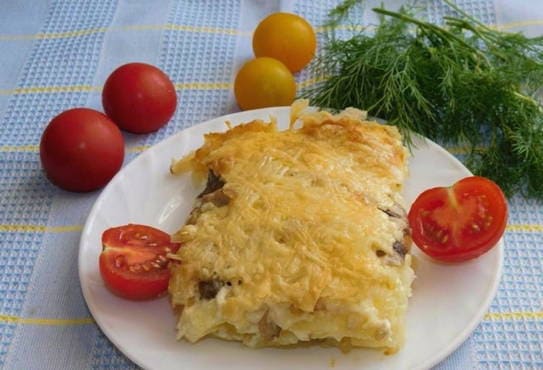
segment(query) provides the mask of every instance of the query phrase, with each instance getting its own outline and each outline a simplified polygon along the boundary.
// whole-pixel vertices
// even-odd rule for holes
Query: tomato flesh
[[[121,297],[134,300],[143,300],[155,298],[161,296],[167,289],[170,275],[166,255],[170,253],[175,253],[179,248],[181,244],[171,242],[168,234],[150,226],[134,224],[130,224],[112,228],[105,231],[102,236],[102,243],[103,249],[99,259],[100,272],[105,283],[109,290]]]
[[[439,187],[427,190],[419,195],[413,204],[408,215],[409,223],[412,230],[413,241],[424,252],[435,259],[446,262],[458,262],[478,257],[492,248],[499,241],[505,230],[508,214],[506,198],[500,188],[493,181],[477,176],[472,176],[459,181],[449,188]]]

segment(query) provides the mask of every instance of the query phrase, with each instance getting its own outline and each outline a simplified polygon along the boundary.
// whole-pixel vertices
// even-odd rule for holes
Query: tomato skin
[[[254,109],[277,106],[288,106],[293,102],[296,94],[296,84],[294,78],[289,70],[280,62],[271,58],[263,57],[250,60],[244,64],[237,74],[234,85],[234,91],[238,105],[243,110]]]
[[[77,192],[86,192],[95,190],[104,186],[118,171],[121,167],[124,159],[124,139],[118,127],[105,115],[95,110],[84,108],[75,108],[66,111],[54,117],[45,130],[40,141],[40,158],[47,177],[54,184],[65,190]]]
[[[446,262],[460,262],[475,258],[485,253],[495,246],[503,234],[507,225],[508,211],[507,201],[501,189],[491,180],[477,176],[471,176],[457,182],[450,188],[440,187],[429,189],[420,194],[414,202],[408,214],[408,218],[412,233],[413,242],[425,253],[436,260]]]
[[[260,22],[253,35],[253,50],[256,57],[269,57],[277,59],[284,63],[291,72],[297,72],[304,68],[311,60],[314,57],[317,43],[315,33],[310,24],[303,18],[295,14],[278,12],[270,15]]]
[[[170,274],[166,257],[166,253],[175,253],[179,248],[181,244],[171,242],[168,234],[150,226],[134,224],[129,224],[106,230],[102,235],[102,243],[103,249],[99,259],[100,272],[106,286],[111,292],[121,297],[132,300],[147,300],[159,297],[165,293],[168,286]],[[157,259],[161,256],[162,260]]]
[[[121,66],[112,72],[106,81],[102,93],[102,104],[107,115],[122,129],[134,133],[149,133],[157,130],[166,124],[172,117],[175,111],[177,103],[177,97],[174,85],[166,74],[155,66],[143,63],[130,63]]]

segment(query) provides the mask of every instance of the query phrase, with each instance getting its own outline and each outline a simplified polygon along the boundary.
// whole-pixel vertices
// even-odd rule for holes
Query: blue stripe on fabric
[[[59,86],[88,85],[92,83],[96,67],[98,63],[103,33],[96,33],[83,36],[76,39],[44,39],[36,40],[31,54],[23,68],[22,75],[17,85],[18,88],[41,86]],[[45,126],[51,118],[65,109],[85,105],[87,94],[83,92],[70,92],[66,93],[12,95],[0,131],[2,142],[11,145],[37,144]],[[108,26],[109,21],[99,14],[112,14],[115,8],[115,3],[107,0],[88,2],[56,1],[50,6],[48,19],[41,32],[60,32],[83,28],[92,28]]]
[[[543,243],[543,233],[532,233],[516,232],[514,233],[506,233],[505,240],[505,251],[503,273],[497,294],[491,306],[491,310],[497,312],[537,312],[543,310],[543,292],[540,290],[543,285],[543,252],[540,247]],[[541,343],[543,343],[543,331],[541,337]],[[512,217],[517,216],[512,213]]]
[[[220,1],[210,0],[203,0],[197,1],[184,0],[178,1],[173,13],[170,23],[175,24],[199,27],[225,28],[232,29],[237,29],[238,24],[236,19],[233,22],[232,16],[237,17],[240,11],[240,0],[224,0]]]
[[[51,119],[63,111],[70,108],[83,106],[86,99],[86,93],[80,92],[65,92],[61,93],[40,94],[38,93],[20,94],[12,95],[10,103],[6,111],[0,131],[0,135],[3,144],[16,146],[21,145],[38,144],[44,129]]]
[[[23,77],[18,86],[22,88],[38,86],[56,86],[87,85],[91,84],[94,76],[96,66],[99,60],[99,53],[95,52],[100,49],[104,33],[91,33],[75,38],[50,38],[40,39],[36,41],[36,45],[30,58],[29,59],[30,63],[26,64],[23,73]]]
[[[48,191],[49,187],[42,175],[36,153],[0,153],[0,224],[45,224],[52,201],[52,194]],[[30,278],[33,272],[34,263],[40,249],[43,233],[0,232],[0,294],[0,313],[8,315],[18,315],[23,307]],[[1,323],[0,366],[4,363],[6,353],[16,328],[15,324]]]
[[[13,1],[6,1],[2,3],[2,20],[0,23],[0,34],[5,35],[32,34],[37,33],[47,14],[48,2],[46,1],[33,2]],[[16,85],[23,66],[20,61],[25,60],[31,51],[34,44],[34,40],[16,41],[0,41],[0,65],[2,69],[2,73],[0,73],[0,89],[13,89]],[[0,95],[0,117],[4,116],[4,111],[9,102],[9,96],[5,95]]]
[[[232,73],[236,37],[231,35],[180,31],[176,30],[165,30],[160,59],[160,65],[169,73],[171,78],[178,83],[191,82],[216,82],[229,81]],[[173,24],[207,26],[223,28],[236,28],[239,22],[240,2],[231,0],[220,2],[214,2],[212,6],[204,6],[203,2],[177,1],[169,17],[169,23]],[[204,110],[209,107],[197,107]]]
[[[50,205],[52,201],[51,186],[45,178],[42,172],[38,154],[25,152],[0,152],[0,224],[45,224]]]
[[[0,368],[3,367],[5,360],[7,354],[11,344],[15,330],[16,326],[15,324],[0,323]]]
[[[529,224],[542,224],[543,218],[543,211],[542,202],[534,199],[526,199],[518,195],[517,195],[509,199],[509,211],[512,219],[518,220],[518,223]]]
[[[513,321],[483,321],[474,335],[474,341],[479,361],[480,367],[484,369],[507,368],[538,369],[542,369],[543,359],[542,345],[543,341],[543,322],[539,321],[532,321],[528,322],[521,320]]]
[[[83,1],[61,0],[54,1],[49,10],[49,16],[47,22],[42,30],[43,33],[55,33],[72,31],[76,30],[97,28],[109,26],[112,17],[116,7],[116,1],[104,0]]]

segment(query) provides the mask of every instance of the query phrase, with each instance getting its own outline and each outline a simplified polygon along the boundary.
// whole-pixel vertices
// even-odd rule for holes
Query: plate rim
[[[130,350],[121,343],[115,340],[100,316],[96,314],[96,306],[90,298],[89,284],[82,284],[87,279],[83,277],[83,249],[85,242],[85,237],[87,236],[104,198],[107,193],[129,168],[136,166],[143,156],[151,150],[157,150],[179,136],[183,135],[185,131],[199,128],[208,125],[213,121],[220,120],[227,121],[232,120],[238,116],[251,115],[255,116],[267,114],[271,116],[288,113],[291,107],[286,106],[282,107],[273,107],[230,113],[220,116],[211,118],[207,120],[182,129],[164,138],[133,158],[124,166],[118,172],[100,192],[93,204],[86,218],[78,244],[78,276],[82,293],[86,304],[95,322],[101,331],[118,350],[131,361],[142,368],[146,365],[133,356]],[[443,348],[414,369],[428,369],[439,364],[452,354],[466,341],[483,319],[497,293],[502,274],[504,255],[504,239],[503,235],[492,250],[497,250],[497,265],[492,278],[492,284],[486,296],[479,309],[464,328],[452,341],[449,345]],[[416,139],[423,141],[422,145],[429,145],[465,170],[468,175],[472,175],[471,171],[457,158],[440,145],[430,139],[416,133]]]

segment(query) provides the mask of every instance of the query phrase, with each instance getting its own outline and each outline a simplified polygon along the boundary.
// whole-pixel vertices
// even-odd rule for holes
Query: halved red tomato
[[[130,224],[108,229],[102,235],[102,243],[103,249],[99,259],[100,272],[107,287],[115,294],[124,298],[135,300],[143,300],[155,298],[163,294],[167,289],[170,275],[168,265],[167,253],[175,253],[179,248],[181,244],[171,242],[169,234],[149,226],[134,224]]]
[[[507,201],[499,186],[490,180],[479,176],[473,176],[462,179],[450,187],[438,187],[427,190],[420,194],[412,205],[408,215],[413,241],[422,251],[437,260],[448,262],[458,262],[478,257],[492,248],[499,240],[503,234],[507,223],[508,213]]]

